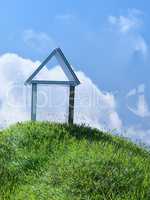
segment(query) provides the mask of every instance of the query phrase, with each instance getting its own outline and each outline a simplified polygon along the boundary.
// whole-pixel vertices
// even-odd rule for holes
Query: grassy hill
[[[20,123],[5,130],[0,133],[0,199],[23,200],[27,199],[32,200],[144,200],[150,200],[150,154],[145,150],[121,138],[112,136],[109,134],[103,133],[97,130],[86,127],[73,125],[73,126],[35,122],[35,123],[30,122],[22,124]]]

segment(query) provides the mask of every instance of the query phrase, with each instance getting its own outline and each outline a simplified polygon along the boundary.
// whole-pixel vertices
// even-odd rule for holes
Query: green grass
[[[9,128],[0,133],[0,199],[21,200],[29,199],[30,200],[144,200],[150,200],[150,153],[144,149],[128,141],[97,130],[82,126],[69,126],[65,124],[53,124],[36,122],[36,123],[29,122],[21,124],[20,123]]]

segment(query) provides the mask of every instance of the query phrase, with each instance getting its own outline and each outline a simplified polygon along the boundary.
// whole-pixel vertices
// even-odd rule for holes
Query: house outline
[[[68,122],[69,124],[73,124],[74,118],[74,105],[75,91],[75,87],[79,85],[80,83],[80,82],[67,59],[60,48],[55,48],[51,53],[40,65],[29,77],[25,82],[25,85],[32,85],[31,111],[31,119],[32,121],[36,121],[37,100],[37,86],[45,84],[46,85],[60,85],[67,86],[70,88],[69,93],[69,109]],[[64,73],[68,79],[68,81],[41,80],[34,80],[34,79],[36,76],[46,65],[54,56],[60,65]]]

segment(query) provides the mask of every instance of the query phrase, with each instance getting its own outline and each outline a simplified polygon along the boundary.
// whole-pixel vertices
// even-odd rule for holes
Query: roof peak
[[[69,81],[66,81],[66,85],[69,85],[69,83],[74,82],[75,87],[76,86],[80,84],[80,82],[72,68],[68,61],[64,55],[60,47],[58,47],[54,49],[51,53],[40,65],[30,76],[25,82],[25,85],[30,84],[31,84],[34,78],[42,69],[52,58],[53,57],[55,56],[63,71],[67,77]],[[54,80],[53,84],[55,82]]]

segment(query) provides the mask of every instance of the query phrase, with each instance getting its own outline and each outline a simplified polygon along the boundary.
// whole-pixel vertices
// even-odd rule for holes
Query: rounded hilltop
[[[38,200],[109,200],[135,200],[139,199],[150,200],[150,153],[144,149],[122,138],[87,127],[74,125],[60,124],[51,124],[47,122],[27,122],[14,125],[0,133],[0,199],[21,200],[25,199]]]

